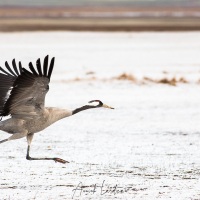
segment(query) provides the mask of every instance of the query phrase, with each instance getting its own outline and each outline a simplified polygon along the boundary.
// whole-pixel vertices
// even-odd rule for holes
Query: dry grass
[[[188,81],[183,77],[182,77],[178,79],[176,77],[170,78],[165,78],[167,77],[160,79],[154,79],[147,77],[142,78],[144,79],[144,81],[150,82],[163,84],[167,84],[173,86],[175,86],[179,83],[188,83]]]
[[[163,78],[159,80],[158,79],[157,83],[166,84],[173,85],[171,86],[176,86],[177,82],[176,78],[169,79],[167,78]]]
[[[117,80],[126,80],[136,83],[137,81],[137,80],[133,75],[125,73],[124,73],[112,79]]]
[[[163,84],[167,84],[172,86],[176,86],[179,83],[188,83],[188,82],[184,77],[176,78],[177,77],[169,78],[165,77],[160,79],[154,79],[149,77],[145,77],[141,80],[139,80],[134,76],[131,74],[124,73],[112,79],[121,81],[125,80],[132,81],[130,82],[141,84],[145,84],[149,82],[154,83]],[[200,84],[200,79],[199,82]]]
[[[78,77],[68,80],[62,80],[63,83],[73,82],[88,81],[90,82],[97,81],[107,82],[115,80],[118,81],[128,81],[135,84],[147,84],[151,83],[158,84],[164,84],[172,86],[176,86],[178,84],[184,84],[189,83],[184,77],[176,78],[177,77],[169,78],[165,77],[160,79],[156,79],[149,77],[144,77],[140,80],[135,77],[134,75],[126,73],[123,73],[118,76],[109,78],[99,78],[93,75],[95,74],[96,73],[91,71],[86,73],[87,77],[82,77],[83,78]],[[200,78],[197,82],[197,84],[200,84]],[[92,75],[93,76],[89,76],[88,78],[88,75]]]

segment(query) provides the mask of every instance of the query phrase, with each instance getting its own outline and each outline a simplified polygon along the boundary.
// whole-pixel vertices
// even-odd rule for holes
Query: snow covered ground
[[[31,156],[58,156],[71,162],[65,165],[51,161],[29,161],[25,159],[27,144],[25,138],[0,145],[0,200],[5,199],[15,200],[20,199],[52,200],[57,199],[124,199],[188,199],[193,200],[200,199],[200,184],[199,180],[200,172],[200,114],[199,110],[200,100],[200,32],[158,33],[98,33],[76,32],[25,32],[23,33],[0,33],[0,65],[3,66],[6,59],[11,63],[12,59],[22,60],[24,67],[31,61],[35,61],[38,57],[42,58],[48,54],[56,57],[56,61],[49,92],[46,101],[46,105],[59,107],[74,108],[87,104],[88,100],[99,99],[111,106],[115,107],[115,110],[101,109],[89,110],[63,120],[53,125],[44,131],[35,135],[32,143]],[[154,80],[177,78],[184,78],[188,83],[178,82],[175,87],[169,84],[162,84],[155,81],[145,81],[145,77]],[[119,80],[119,76],[124,73],[130,74],[137,80]],[[8,137],[6,133],[1,132],[0,139]]]

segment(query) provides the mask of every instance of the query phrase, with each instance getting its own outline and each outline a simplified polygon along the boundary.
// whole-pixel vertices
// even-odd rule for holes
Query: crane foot
[[[56,158],[52,159],[56,162],[59,162],[65,164],[65,163],[69,163],[69,162],[60,158]]]

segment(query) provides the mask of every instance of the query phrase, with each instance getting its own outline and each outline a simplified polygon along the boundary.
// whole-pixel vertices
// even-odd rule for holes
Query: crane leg
[[[0,141],[0,143],[3,143],[7,141],[12,140],[19,139],[26,136],[27,135],[27,131],[23,131],[25,132],[18,133],[14,133],[13,135],[6,139]]]
[[[34,134],[29,134],[28,136],[27,134],[27,139],[28,143],[27,152],[26,159],[29,160],[54,160],[55,162],[59,162],[65,164],[65,163],[69,163],[69,162],[60,158],[46,158],[48,157],[42,158],[36,158],[30,157],[29,153],[30,151],[30,145]]]
[[[5,140],[1,140],[0,143],[3,143],[9,140],[7,139],[3,139]]]

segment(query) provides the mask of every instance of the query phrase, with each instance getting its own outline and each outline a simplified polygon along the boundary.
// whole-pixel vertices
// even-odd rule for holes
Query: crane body
[[[45,96],[49,89],[49,84],[54,65],[55,58],[52,58],[49,67],[48,64],[48,56],[44,58],[43,69],[41,65],[39,58],[36,62],[37,69],[36,67],[35,69],[30,61],[29,65],[30,71],[22,67],[21,62],[19,62],[19,66],[18,68],[14,59],[12,62],[13,69],[12,70],[7,61],[5,64],[7,71],[0,67],[0,117],[10,116],[10,118],[0,122],[0,130],[4,131],[12,135],[8,138],[0,141],[2,143],[12,140],[19,139],[25,137],[27,138],[28,145],[26,158],[29,160],[53,160],[62,163],[68,162],[60,158],[33,158],[29,156],[30,147],[34,134],[43,130],[51,125],[56,122],[62,119],[73,115],[81,111],[93,108],[97,108],[101,107],[114,109],[104,104],[99,100],[93,100],[88,103],[98,102],[98,105],[85,105],[81,107],[71,110],[52,107],[45,107]]]

